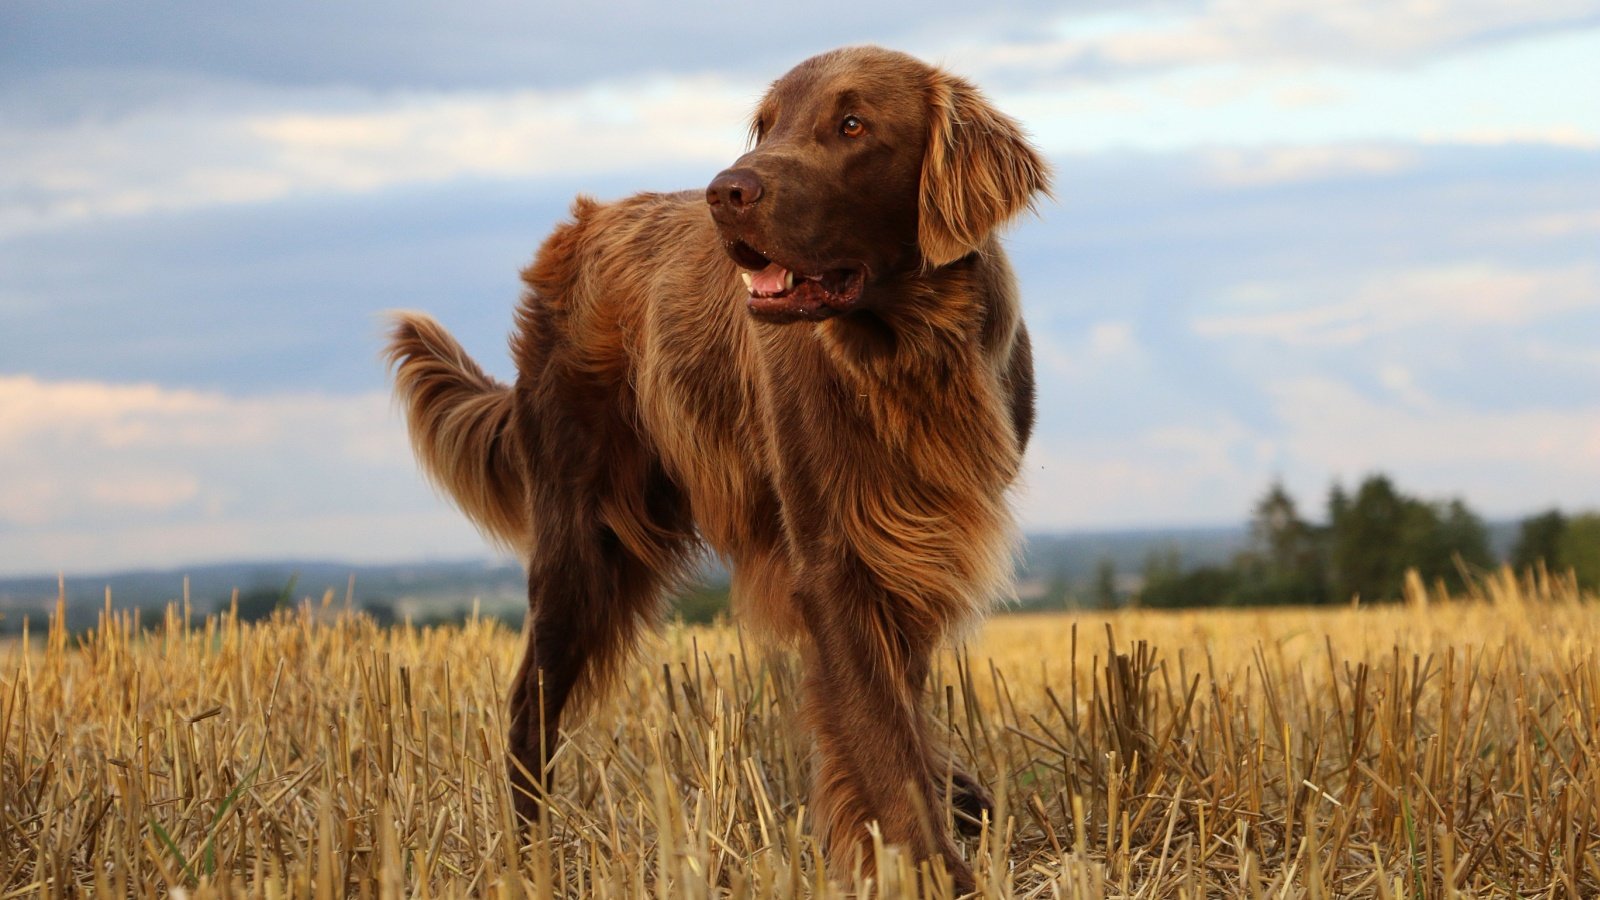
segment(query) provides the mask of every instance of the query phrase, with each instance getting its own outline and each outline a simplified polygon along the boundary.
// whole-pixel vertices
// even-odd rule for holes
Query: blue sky
[[[742,150],[744,118],[766,84],[809,53],[868,41],[905,49],[971,77],[1024,123],[1057,167],[1057,198],[1009,235],[1039,356],[1040,427],[1016,506],[1029,531],[1238,522],[1274,476],[1318,513],[1328,485],[1382,469],[1424,496],[1460,495],[1490,517],[1600,506],[1600,102],[1600,0],[1513,4],[1483,0],[1193,0],[1092,4],[828,3],[774,31],[752,3],[596,4],[544,8],[526,4],[19,2],[0,5],[0,574],[310,555],[368,561],[485,554],[477,534],[417,476],[377,358],[381,310],[408,306],[435,312],[493,372],[511,376],[504,348],[522,265],[577,191],[603,196],[700,186]]]

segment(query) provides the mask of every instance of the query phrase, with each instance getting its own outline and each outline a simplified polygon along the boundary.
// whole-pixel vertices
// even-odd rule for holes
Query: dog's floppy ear
[[[931,267],[943,266],[979,248],[992,230],[1033,204],[1035,194],[1049,192],[1049,168],[1013,120],[991,106],[975,87],[961,78],[936,71],[929,89],[929,130],[920,183],[918,240],[923,257]]]

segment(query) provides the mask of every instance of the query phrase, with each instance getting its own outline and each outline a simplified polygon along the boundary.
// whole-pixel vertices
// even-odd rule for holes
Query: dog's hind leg
[[[631,482],[636,491],[625,498],[587,495],[565,514],[556,515],[547,503],[533,526],[539,533],[529,565],[529,605],[526,649],[511,688],[508,771],[516,813],[523,822],[537,819],[551,785],[550,762],[561,739],[563,717],[574,705],[591,702],[629,655],[642,629],[656,624],[663,590],[676,576],[693,548],[685,504],[675,487],[659,471]],[[607,477],[604,483],[626,489],[632,479]],[[625,511],[631,518],[625,523],[617,517]]]

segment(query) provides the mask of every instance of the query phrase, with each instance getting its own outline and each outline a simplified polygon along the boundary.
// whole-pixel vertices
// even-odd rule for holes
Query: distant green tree
[[[1318,604],[1328,602],[1322,535],[1319,530],[1301,519],[1293,499],[1276,480],[1255,507],[1250,525],[1250,546],[1235,562],[1238,585],[1228,602],[1239,605],[1292,604]]]
[[[1351,501],[1341,484],[1335,482],[1330,488],[1327,505],[1330,524],[1340,519],[1349,511]]]
[[[1484,522],[1457,498],[1442,504],[1431,504],[1401,494],[1385,475],[1368,476],[1350,500],[1339,490],[1330,496],[1330,552],[1332,600],[1340,601],[1357,595],[1371,602],[1399,597],[1406,569],[1414,567],[1425,581],[1441,580],[1457,591],[1463,586],[1458,560],[1472,566],[1487,566],[1493,563]]]
[[[1568,521],[1560,543],[1559,552],[1562,563],[1574,572],[1580,586],[1590,590],[1600,590],[1600,513],[1587,513],[1572,516]]]
[[[1043,610],[1062,610],[1074,606],[1081,605],[1081,599],[1076,595],[1065,564],[1057,564],[1048,577],[1042,580],[1042,586],[1038,594],[1025,599],[1019,598],[1016,609],[1032,611]]]
[[[1407,546],[1408,566],[1416,568],[1421,576],[1428,581],[1441,580],[1453,591],[1462,591],[1466,586],[1463,567],[1482,569],[1493,566],[1494,560],[1489,548],[1487,527],[1460,499],[1452,499],[1439,507],[1412,500],[1411,520],[1418,531]]]
[[[419,628],[431,628],[454,627],[462,625],[468,618],[470,610],[457,606],[444,607],[434,606],[426,609],[418,614],[407,619],[412,627]]]
[[[1216,606],[1226,603],[1238,587],[1238,574],[1234,569],[1218,566],[1205,566],[1186,571],[1183,566],[1180,552],[1175,546],[1148,553],[1142,575],[1142,584],[1135,596],[1133,605],[1150,608],[1180,608]]]
[[[1552,571],[1559,571],[1565,568],[1560,551],[1567,525],[1566,517],[1556,508],[1547,512],[1523,520],[1520,527],[1519,536],[1512,552],[1510,563],[1519,572],[1538,566],[1541,562]]]
[[[1091,601],[1097,609],[1111,609],[1119,606],[1119,592],[1117,586],[1117,573],[1115,563],[1109,556],[1101,556],[1097,563],[1091,594]]]
[[[237,594],[237,616],[240,621],[254,621],[269,618],[276,609],[289,607],[292,603],[293,593],[299,577],[298,572],[292,574],[285,585],[280,588],[262,585]]]
[[[1146,604],[1146,597],[1153,585],[1158,587],[1182,577],[1182,561],[1180,552],[1176,546],[1164,546],[1147,552],[1141,575],[1141,585],[1133,597],[1133,605],[1142,606]]]
[[[1240,579],[1236,570],[1219,566],[1203,566],[1187,572],[1160,571],[1153,577],[1147,576],[1138,596],[1138,606],[1161,609],[1217,606],[1226,602],[1237,590]]]
[[[372,618],[376,624],[382,627],[389,627],[396,623],[397,619],[393,603],[385,598],[367,598],[361,602],[360,609]]]
[[[270,617],[273,611],[278,608],[282,589],[261,587],[238,593],[236,606],[238,619],[242,621],[256,621]]]
[[[1407,510],[1405,501],[1386,476],[1376,475],[1365,479],[1351,500],[1338,487],[1330,496],[1330,559],[1333,570],[1332,584],[1334,600],[1342,601],[1357,595],[1370,602],[1398,596],[1403,575],[1402,538]]]

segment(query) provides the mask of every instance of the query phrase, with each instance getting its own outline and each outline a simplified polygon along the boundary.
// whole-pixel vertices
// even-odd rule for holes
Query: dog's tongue
[[[787,287],[787,270],[773,262],[761,271],[753,273],[750,288],[751,294],[764,294],[768,295],[782,293]]]

